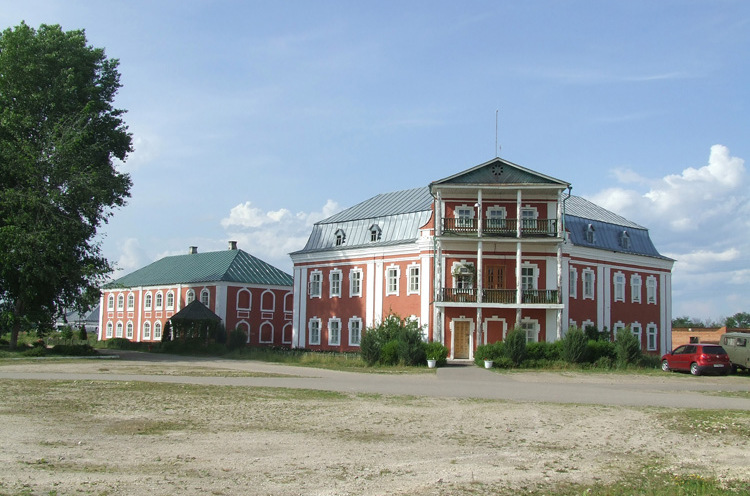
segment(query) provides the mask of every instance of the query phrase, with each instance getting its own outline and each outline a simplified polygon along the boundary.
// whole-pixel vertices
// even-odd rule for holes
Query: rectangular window
[[[362,271],[358,269],[350,271],[350,296],[362,296]]]
[[[398,295],[399,291],[399,271],[398,267],[389,267],[386,272],[386,295]]]
[[[646,283],[647,289],[647,304],[657,304],[657,298],[656,294],[657,284],[656,278],[653,276],[649,276]]]
[[[409,279],[408,294],[418,294],[420,290],[420,270],[419,266],[409,266]]]
[[[320,319],[311,319],[309,322],[309,345],[320,345],[320,326],[321,322]]]
[[[469,228],[473,227],[473,209],[468,207],[457,207],[455,211],[456,217],[457,218],[456,225],[458,227]]]
[[[577,298],[577,273],[576,269],[570,267],[569,278],[569,294],[571,298]]]
[[[322,291],[322,272],[318,271],[310,273],[309,290],[309,294],[311,298],[316,297],[321,297]]]
[[[631,302],[636,303],[641,303],[641,297],[642,281],[640,275],[635,274],[631,276]]]
[[[594,291],[595,281],[594,272],[591,270],[583,270],[583,299],[594,299]]]
[[[521,208],[521,213],[522,229],[536,229],[537,225],[537,212],[535,208]]]
[[[617,301],[624,302],[625,300],[625,276],[621,273],[615,274],[613,279],[614,289],[614,301],[617,302]]]
[[[342,272],[339,270],[335,270],[330,272],[329,276],[330,286],[330,297],[341,297],[341,286]]]
[[[349,319],[349,346],[359,346],[361,341],[362,323],[361,319],[356,317]]]
[[[631,327],[631,331],[634,336],[638,339],[639,347],[642,347],[641,337],[642,331],[640,324],[632,324]]]
[[[647,351],[653,351],[657,350],[657,327],[650,323],[647,327]]]
[[[538,342],[538,330],[537,325],[535,321],[522,321],[521,328],[525,331],[526,335],[526,342],[529,343]]]
[[[330,319],[328,325],[329,330],[328,341],[329,346],[340,346],[341,330],[341,323],[340,319]]]
[[[535,267],[531,266],[523,266],[521,269],[521,285],[523,290],[532,290],[536,289],[535,280]]]
[[[490,207],[487,212],[487,229],[501,229],[506,227],[505,219],[506,215],[505,209],[501,207]]]

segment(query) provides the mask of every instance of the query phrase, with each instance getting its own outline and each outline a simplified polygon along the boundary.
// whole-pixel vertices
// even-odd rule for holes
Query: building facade
[[[639,338],[644,351],[660,353],[671,345],[671,270],[674,261],[659,254],[651,242],[647,229],[572,194],[568,183],[497,158],[424,187],[379,195],[315,224],[305,248],[291,254],[294,267],[294,309],[292,345],[296,347],[357,351],[363,331],[391,314],[417,320],[424,330],[424,339],[445,343],[452,359],[471,359],[478,345],[503,340],[508,331],[518,326],[525,330],[528,342],[559,340],[570,326],[593,326],[611,333],[627,325]]]
[[[157,342],[161,340],[164,327],[169,319],[192,301],[199,301],[220,317],[227,330],[241,329],[248,335],[248,344],[292,346],[292,276],[237,248],[236,242],[230,242],[228,250],[215,252],[199,253],[196,247],[191,247],[186,255],[166,257],[114,281],[103,288],[100,306],[99,339],[124,338],[139,342]]]

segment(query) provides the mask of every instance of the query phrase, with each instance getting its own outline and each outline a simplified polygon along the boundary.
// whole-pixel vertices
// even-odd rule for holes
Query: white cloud
[[[115,265],[115,273],[112,275],[116,278],[140,268],[150,262],[150,260],[145,251],[141,247],[137,238],[128,238],[122,245],[120,251],[120,256]]]
[[[750,270],[746,267],[750,255],[750,193],[743,159],[731,156],[729,149],[722,145],[713,145],[710,151],[708,163],[701,167],[687,167],[681,173],[653,179],[642,177],[627,170],[612,171],[620,183],[628,186],[607,189],[591,197],[591,201],[649,228],[652,239],[660,252],[676,260],[673,273],[673,297],[675,301],[674,315],[687,315],[699,318],[720,318],[741,311],[749,311],[747,299],[738,298],[739,293],[750,293]]]

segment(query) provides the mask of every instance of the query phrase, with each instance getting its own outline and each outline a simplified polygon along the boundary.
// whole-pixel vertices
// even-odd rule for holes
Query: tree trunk
[[[13,351],[17,348],[18,336],[21,328],[23,305],[22,301],[16,301],[13,308],[13,322],[9,346],[9,350]]]

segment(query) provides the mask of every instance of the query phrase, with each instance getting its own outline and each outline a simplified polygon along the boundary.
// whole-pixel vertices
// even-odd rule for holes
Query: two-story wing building
[[[115,337],[147,342],[160,341],[166,322],[191,302],[199,301],[220,318],[228,331],[241,328],[248,336],[248,344],[292,346],[292,276],[237,248],[236,242],[230,241],[228,250],[202,253],[198,253],[197,247],[190,247],[188,254],[166,257],[114,281],[103,288],[100,306],[99,339],[103,340]]]
[[[628,325],[639,338],[644,351],[663,352],[670,346],[672,260],[659,254],[651,242],[647,229],[572,194],[568,183],[498,158],[423,187],[379,195],[316,223],[304,249],[291,254],[294,267],[293,347],[357,351],[363,331],[391,314],[416,319],[424,328],[425,339],[445,343],[453,359],[471,359],[477,345],[502,340],[510,329],[519,326],[525,330],[528,342],[560,339],[570,325],[593,325],[611,332]]]

